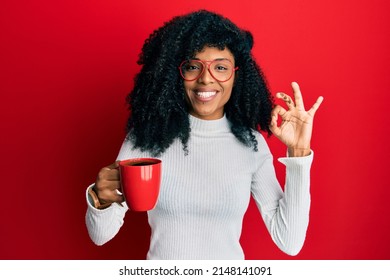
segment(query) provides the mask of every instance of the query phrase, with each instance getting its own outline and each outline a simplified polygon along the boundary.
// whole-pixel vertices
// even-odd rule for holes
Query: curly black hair
[[[191,58],[207,46],[230,50],[239,69],[236,75],[231,96],[224,109],[227,118],[231,124],[231,131],[239,141],[257,151],[257,142],[252,130],[264,131],[271,135],[269,128],[271,117],[271,111],[274,106],[274,102],[268,88],[264,75],[252,55],[253,37],[251,33],[238,27],[228,19],[218,14],[204,10],[201,10],[184,15],[175,17],[153,32],[145,42],[137,63],[142,66],[140,72],[136,75],[134,88],[127,97],[130,114],[126,127],[128,138],[134,143],[134,147],[149,152],[155,156],[161,155],[172,143],[177,137],[183,145],[183,150],[188,153],[187,145],[190,135],[190,125],[183,80],[180,75],[178,67],[182,61]]]

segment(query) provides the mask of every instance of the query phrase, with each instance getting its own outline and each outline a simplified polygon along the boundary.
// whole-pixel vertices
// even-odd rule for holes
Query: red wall
[[[124,226],[115,239],[102,247],[95,246],[89,239],[84,222],[86,207],[84,193],[87,186],[94,181],[98,170],[114,161],[124,136],[124,127],[127,116],[125,97],[132,87],[134,74],[139,70],[136,61],[144,40],[156,28],[175,15],[201,8],[205,8],[224,14],[239,25],[252,31],[255,38],[254,53],[265,72],[272,90],[290,92],[290,82],[296,79],[300,84],[308,108],[320,94],[326,97],[316,116],[312,147],[316,153],[312,171],[312,208],[307,240],[302,251],[295,259],[390,259],[390,246],[388,160],[389,154],[389,64],[390,60],[388,2],[376,0],[314,1],[307,0],[249,1],[147,1],[42,1],[3,1],[0,11],[0,27],[1,161],[0,259],[143,259],[148,247],[149,232],[145,214],[128,213]],[[293,259],[280,252],[272,242],[252,202],[244,221],[242,243],[248,259]],[[274,137],[268,142],[276,157],[283,156],[286,150]],[[278,175],[283,183],[284,170],[282,164],[275,163]]]

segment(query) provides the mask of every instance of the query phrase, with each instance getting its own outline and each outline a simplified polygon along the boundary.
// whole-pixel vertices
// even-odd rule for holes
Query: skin
[[[101,169],[98,174],[95,184],[93,188],[98,197],[101,204],[112,203],[117,202],[115,203],[120,203],[124,202],[124,197],[117,192],[121,190],[119,168],[119,161],[117,161],[112,164]]]
[[[310,144],[312,132],[314,116],[323,100],[322,96],[318,97],[318,98],[310,110],[306,111],[304,105],[302,95],[298,83],[294,82],[291,84],[293,91],[295,101],[289,95],[280,92],[276,94],[276,97],[282,100],[286,103],[288,110],[285,109],[279,105],[275,106],[271,113],[272,118],[270,126],[270,129],[275,136],[288,147],[288,153],[290,157],[302,156],[306,156],[310,154]],[[280,126],[277,126],[277,121],[279,116],[281,117],[282,121]]]
[[[294,99],[285,93],[279,92],[276,94],[276,98],[283,100],[288,110],[277,104],[271,113],[271,118],[270,129],[277,138],[288,147],[288,153],[290,157],[300,157],[310,155],[310,145],[314,116],[324,99],[321,95],[311,108],[306,112],[301,92],[298,83],[292,82],[292,87]],[[224,107],[231,95],[234,83],[234,73],[231,79],[225,82],[219,82],[214,79],[208,71],[205,71],[196,81],[185,81],[184,83],[186,98],[189,105],[189,113],[195,117],[205,120],[214,120],[222,118],[224,114]],[[123,195],[118,194],[120,187],[119,165],[117,161],[101,169],[97,177],[94,189],[101,203],[120,203],[124,201]],[[202,60],[213,60],[223,58],[229,59],[234,64],[234,58],[231,52],[226,48],[222,51],[216,48],[205,47],[202,51],[196,54],[196,58]],[[203,98],[196,94],[200,91],[216,91],[215,95],[209,98]],[[281,119],[281,125],[277,125],[279,116]]]
[[[233,89],[235,72],[229,81],[221,82],[215,80],[206,68],[202,75],[197,80],[191,81],[184,81],[184,85],[187,103],[190,105],[189,113],[195,117],[205,120],[214,120],[222,118],[224,114],[224,107],[230,98]],[[233,54],[226,48],[222,51],[217,48],[205,47],[203,50],[195,55],[195,59],[210,61],[220,59],[228,59],[234,64],[235,60]],[[210,98],[203,98],[196,94],[198,92],[210,92],[215,90],[216,94]]]

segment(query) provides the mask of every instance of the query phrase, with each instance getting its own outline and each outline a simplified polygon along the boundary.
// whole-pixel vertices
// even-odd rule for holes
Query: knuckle
[[[103,193],[102,192],[99,196],[99,200],[101,200],[103,202],[111,202],[109,195],[108,197],[107,194]]]
[[[104,180],[104,176],[99,173],[97,176],[96,181],[99,182],[103,181]]]
[[[104,185],[103,187],[102,181],[97,180],[95,184],[95,189],[98,195],[102,190],[104,190]]]
[[[98,174],[97,177],[98,180],[103,180],[105,177],[105,170],[103,169],[101,169]]]

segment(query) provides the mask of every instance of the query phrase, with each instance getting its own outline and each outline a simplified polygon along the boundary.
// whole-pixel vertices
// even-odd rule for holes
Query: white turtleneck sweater
[[[286,185],[283,191],[276,177],[273,164],[273,158],[261,133],[255,132],[258,145],[257,152],[239,142],[231,132],[229,122],[225,116],[218,120],[206,121],[190,116],[191,133],[188,145],[189,154],[185,155],[180,141],[175,140],[162,156],[162,183],[157,205],[154,210],[148,211],[148,219],[151,229],[151,240],[147,259],[244,259],[244,254],[239,241],[242,229],[243,218],[252,194],[267,228],[276,245],[287,254],[296,255],[301,249],[304,242],[309,219],[310,197],[309,187],[310,183],[310,168],[314,153],[306,157],[282,158],[278,159],[286,166]],[[102,245],[114,237],[123,224],[123,220],[128,207],[114,204],[104,210],[97,210],[87,199],[88,205],[86,216],[86,223],[90,237],[98,245]],[[140,157],[150,157],[149,153],[132,148],[131,141],[125,141],[120,150],[117,160]]]

